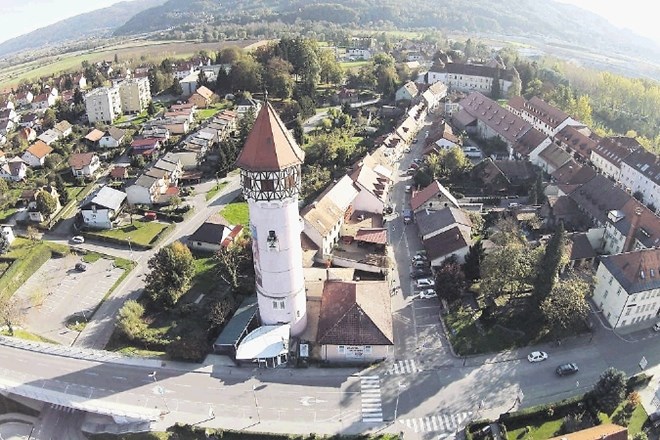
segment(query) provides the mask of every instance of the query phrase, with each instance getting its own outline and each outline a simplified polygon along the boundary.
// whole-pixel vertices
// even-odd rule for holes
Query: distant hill
[[[656,61],[660,60],[660,47],[652,41],[623,30],[618,30],[604,18],[575,6],[550,0],[502,0],[495,2],[488,0],[418,0],[412,3],[408,0],[337,0],[324,2],[304,0],[168,0],[164,4],[138,13],[115,31],[115,35],[126,35],[210,23],[245,23],[263,21],[280,21],[291,24],[297,19],[328,22],[344,26],[365,27],[375,29],[395,26],[400,29],[435,28],[450,32],[463,32],[479,36],[498,35],[509,35],[603,51],[614,51]]]
[[[142,11],[162,4],[166,0],[136,0],[117,3],[109,7],[78,15],[14,38],[0,44],[0,56],[5,56],[12,53],[32,49],[41,49],[45,47],[60,44],[67,41],[78,40],[85,38],[110,36],[115,29],[122,25],[136,14]]]

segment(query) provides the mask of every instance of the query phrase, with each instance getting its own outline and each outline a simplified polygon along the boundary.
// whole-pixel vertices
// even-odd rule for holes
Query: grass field
[[[220,182],[220,183],[216,185],[207,192],[205,196],[206,201],[208,201],[215,197],[223,188],[227,186],[228,182]]]
[[[237,225],[239,224],[247,227],[249,223],[249,212],[247,202],[232,202],[222,209],[220,213],[230,224]]]
[[[157,222],[144,222],[139,220],[135,220],[132,225],[128,225],[115,229],[98,232],[90,233],[92,235],[96,235],[114,238],[125,241],[131,240],[131,242],[139,245],[148,246],[162,231],[168,227],[168,224]]]
[[[81,68],[81,63],[86,60],[91,63],[106,60],[112,60],[116,54],[120,61],[131,61],[135,63],[154,61],[158,63],[163,59],[167,57],[174,59],[187,58],[203,50],[216,52],[224,47],[238,46],[248,50],[255,46],[264,43],[247,40],[245,41],[231,41],[208,43],[185,41],[134,41],[119,45],[109,46],[87,51],[81,51],[44,58],[27,63],[10,67],[0,70],[0,89],[7,89],[17,85],[22,80],[28,80]]]

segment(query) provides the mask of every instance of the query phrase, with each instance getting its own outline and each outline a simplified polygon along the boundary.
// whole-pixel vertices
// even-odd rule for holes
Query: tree
[[[444,261],[437,271],[435,278],[435,288],[437,293],[440,298],[444,298],[450,303],[460,299],[465,287],[465,276],[461,268],[461,265],[457,262],[456,258],[452,256]]]
[[[8,252],[10,245],[8,238],[5,234],[0,234],[0,255],[2,255]]]
[[[38,211],[48,220],[57,209],[57,202],[55,199],[48,191],[42,190],[37,193],[36,200],[36,206]]]
[[[493,100],[497,100],[501,98],[500,72],[499,67],[497,70],[496,68],[496,73],[494,76],[491,87],[491,97]]]
[[[469,251],[465,258],[465,262],[463,266],[463,269],[466,279],[473,281],[481,277],[481,264],[484,258],[485,254],[483,247],[482,241],[478,240],[475,244],[469,247]]]
[[[524,292],[527,287],[530,283],[537,260],[537,253],[531,251],[527,246],[516,241],[511,241],[500,248],[485,256],[482,262],[481,267],[482,280],[481,283],[481,291],[485,294],[491,296],[496,297],[506,294],[511,294],[515,295]]]
[[[56,122],[57,118],[56,113],[54,109],[48,108],[44,113],[42,119],[42,124],[43,128],[48,129],[54,128],[53,127]]]
[[[237,242],[222,248],[213,256],[218,263],[218,274],[222,280],[235,290],[239,288],[241,269],[250,258],[247,247],[243,242]]]
[[[9,187],[6,180],[2,179],[0,179],[0,201],[2,201],[2,195],[4,195],[8,194]]]
[[[143,337],[147,329],[147,325],[143,319],[143,317],[145,310],[141,304],[134,300],[127,300],[119,310],[116,326],[130,341],[135,340]]]
[[[588,283],[576,276],[569,277],[556,283],[546,298],[541,302],[540,306],[541,312],[545,321],[552,332],[559,336],[563,336],[582,324],[587,319],[590,310],[587,302],[586,297],[590,290]]]
[[[209,323],[210,321],[212,327],[219,327],[223,325],[231,315],[235,308],[236,303],[232,296],[225,296],[220,300],[214,303],[211,307],[208,317]]]
[[[300,113],[302,118],[305,119],[315,115],[316,113],[316,108],[314,102],[310,97],[306,96],[302,96],[297,99],[297,101],[300,107]]]
[[[535,305],[540,304],[549,294],[552,290],[559,274],[568,261],[568,256],[566,247],[567,243],[567,239],[563,224],[560,222],[551,238],[546,246],[542,257],[534,284],[534,289]]]
[[[15,296],[0,296],[0,321],[6,326],[10,336],[14,336],[14,326],[19,324],[21,321],[23,316],[21,311],[22,309],[20,302]]]
[[[151,271],[145,276],[145,290],[154,302],[159,302],[168,307],[174,306],[187,289],[195,271],[194,263],[194,259],[188,247],[177,241],[169,245],[160,249],[148,262],[148,266]]]
[[[67,191],[67,189],[64,181],[60,175],[57,175],[56,180],[56,189],[59,196],[59,201],[62,206],[66,205],[69,201],[69,194]]]
[[[626,377],[625,373],[612,367],[610,367],[602,373],[598,381],[590,393],[590,395],[595,401],[599,409],[610,416],[618,406],[624,401],[626,389]]]
[[[287,99],[292,95],[294,83],[291,73],[293,71],[293,67],[290,62],[284,60],[278,57],[270,59],[263,74],[263,81],[269,93],[278,98]]]
[[[151,117],[152,117],[157,113],[157,109],[153,100],[150,100],[148,105],[147,108],[147,114]]]
[[[172,85],[170,88],[170,93],[175,96],[179,96],[183,94],[183,91],[179,78],[175,77],[173,79]],[[221,71],[225,71],[222,68]]]
[[[245,56],[232,66],[232,68],[228,75],[231,88],[231,90],[237,90],[255,92],[261,91],[262,87],[263,67],[251,56]]]
[[[166,352],[171,358],[184,361],[201,362],[207,354],[208,346],[205,333],[199,330],[193,330],[195,331],[185,333],[181,336],[178,336],[167,345]]]
[[[320,76],[321,81],[325,83],[338,84],[342,81],[344,74],[343,70],[332,50],[320,50],[318,58],[319,58]]]

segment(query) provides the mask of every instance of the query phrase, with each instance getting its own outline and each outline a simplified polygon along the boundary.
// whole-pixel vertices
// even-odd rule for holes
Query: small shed
[[[247,334],[258,326],[256,316],[258,308],[257,297],[256,295],[245,298],[230,320],[225,326],[213,345],[214,352],[220,354],[226,354],[235,359],[237,349],[239,344]]]

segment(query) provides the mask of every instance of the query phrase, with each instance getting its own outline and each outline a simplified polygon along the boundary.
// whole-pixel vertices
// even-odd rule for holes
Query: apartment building
[[[124,113],[139,113],[147,107],[151,99],[150,86],[149,79],[145,77],[143,78],[133,78],[122,81],[119,85],[119,91],[121,102],[121,108]]]
[[[98,122],[111,123],[122,114],[122,106],[119,87],[115,86],[111,87],[103,87],[95,89],[85,95],[85,102],[88,119],[90,124]]]

